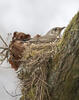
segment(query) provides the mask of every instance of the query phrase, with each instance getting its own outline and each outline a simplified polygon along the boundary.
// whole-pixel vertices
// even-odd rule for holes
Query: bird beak
[[[63,27],[62,26],[61,31],[65,28],[67,27]]]

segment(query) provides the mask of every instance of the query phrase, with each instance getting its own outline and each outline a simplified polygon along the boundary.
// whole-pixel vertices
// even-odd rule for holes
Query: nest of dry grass
[[[52,59],[57,50],[57,46],[56,43],[58,42],[53,42],[49,43],[43,43],[33,44],[33,43],[28,45],[25,50],[24,50],[22,59],[20,59],[24,62],[20,65],[20,70],[16,73],[18,73],[18,77],[21,81],[22,92],[23,96],[21,99],[22,100],[50,100],[50,96],[49,91],[50,86],[48,82],[49,71],[52,63]]]

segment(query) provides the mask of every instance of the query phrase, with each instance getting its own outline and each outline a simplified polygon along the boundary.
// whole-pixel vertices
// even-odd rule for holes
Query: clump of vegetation
[[[20,71],[18,72],[18,76],[20,80],[21,78],[22,85],[22,89],[23,97],[20,99],[22,99],[26,98],[24,99],[37,100],[50,100],[49,89],[52,86],[48,84],[48,80],[50,72],[48,71],[51,70],[52,62],[52,58],[56,52],[56,42],[51,42],[53,43],[45,43],[35,44],[31,44],[25,48],[27,49],[25,50],[24,50],[22,59],[21,60],[25,63],[22,63],[20,67],[21,67]]]

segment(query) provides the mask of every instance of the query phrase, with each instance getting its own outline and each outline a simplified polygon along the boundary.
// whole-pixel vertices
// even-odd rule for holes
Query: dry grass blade
[[[1,52],[0,53],[0,64],[2,64],[7,57],[8,60],[9,52],[9,48],[7,44],[4,40],[0,34],[0,38],[6,47],[0,47]]]
[[[0,36],[1,41],[2,40],[6,47],[7,46],[8,47],[7,43],[5,42],[1,35]]]

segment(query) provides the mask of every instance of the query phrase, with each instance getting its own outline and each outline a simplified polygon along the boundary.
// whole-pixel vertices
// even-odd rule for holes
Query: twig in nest
[[[0,59],[1,63],[2,64],[6,58],[8,59],[9,48],[7,44],[4,40],[0,34],[0,38],[5,45],[7,47],[0,47],[0,49],[2,49],[1,53],[0,51],[0,56],[2,56],[2,59]],[[5,53],[4,54],[4,52],[5,52]]]
[[[8,47],[7,43],[5,42],[1,35],[0,36],[1,41],[2,40],[6,47],[7,46]]]
[[[1,54],[3,58],[0,59],[1,63],[0,64],[2,64],[7,57],[7,62],[8,60],[8,56],[9,50],[7,50],[5,54],[4,54],[0,52],[0,56]]]
[[[7,47],[8,48],[2,47],[0,47],[0,49],[8,50],[7,49],[9,48]]]
[[[51,86],[47,84],[48,83],[43,80],[39,78],[38,77],[39,80],[49,87],[51,87]]]

